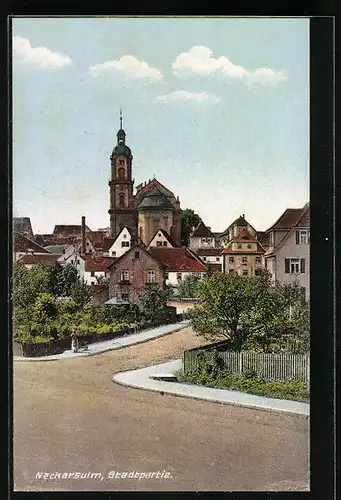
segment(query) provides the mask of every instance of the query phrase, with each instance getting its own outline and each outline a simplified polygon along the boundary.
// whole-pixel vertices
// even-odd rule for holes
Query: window
[[[155,281],[155,271],[153,270],[148,270],[147,273],[147,283],[154,283]]]
[[[242,275],[244,276],[248,276],[248,271],[249,270],[245,269],[242,271]]]
[[[251,249],[251,244],[247,244],[247,248],[250,249]]]
[[[72,264],[74,264],[74,260],[72,258],[71,263]]]
[[[261,257],[257,256],[256,257],[256,264],[261,264]]]
[[[93,271],[91,271],[91,277],[94,277],[95,276],[95,272]]]
[[[120,193],[119,196],[119,206],[120,208],[124,208],[125,204],[125,197],[124,193]]]
[[[116,251],[112,251],[111,254],[112,257],[115,257],[116,255]]]
[[[123,238],[126,238],[128,236],[125,234],[123,234]]]
[[[301,273],[305,273],[305,259],[291,258],[287,258],[289,259],[285,259],[285,273],[296,274]]]
[[[219,257],[216,257],[216,261],[220,262],[219,261]]]
[[[92,253],[92,251],[93,250],[89,249],[89,253]]]
[[[121,281],[129,281],[129,270],[124,269],[124,270],[121,271]]]
[[[81,264],[80,263],[80,260],[78,258],[77,260],[77,265]]]
[[[127,301],[129,301],[129,294],[127,293],[122,293],[121,295],[121,299]]]
[[[182,273],[177,273],[177,281],[182,281]]]
[[[124,165],[124,160],[120,159],[119,162],[120,165]]]
[[[135,259],[139,259],[140,257],[140,252],[139,251],[135,251]]]
[[[229,263],[232,264],[234,263],[234,257],[229,257]]]
[[[204,255],[203,260],[206,261],[206,257]]]
[[[91,285],[95,285],[95,281],[93,280],[91,280]]]
[[[309,242],[309,231],[307,230],[296,230],[296,244],[308,244]]]
[[[163,241],[163,246],[167,246],[167,241]]]
[[[165,278],[166,280],[169,279],[169,272],[167,271],[165,271]]]
[[[156,246],[162,246],[162,242],[161,241],[157,241],[156,244]]]
[[[242,262],[243,264],[247,264],[247,256],[242,256]]]
[[[124,247],[129,247],[129,241],[122,241],[121,244],[122,249]]]
[[[242,249],[242,244],[238,244],[237,247],[238,249]]]
[[[233,269],[229,269],[229,274],[233,274],[237,272]]]

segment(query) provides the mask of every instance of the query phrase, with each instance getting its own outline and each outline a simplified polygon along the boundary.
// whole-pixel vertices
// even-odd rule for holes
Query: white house
[[[132,242],[132,236],[128,228],[129,227],[124,226],[121,231],[116,238],[107,251],[108,256],[116,258],[120,257],[127,251],[131,248]]]
[[[107,257],[88,255],[81,256],[85,262],[84,273],[84,278],[85,282],[89,285],[93,285],[100,284],[102,280],[108,280],[109,284],[110,271],[110,267],[116,259],[109,257]]]
[[[218,272],[222,271],[223,267],[223,259],[222,250],[224,250],[220,247],[216,247],[218,248],[200,248],[196,250],[197,255],[207,264],[210,264],[212,271]]]
[[[215,236],[207,226],[201,221],[190,236],[189,241],[189,248],[196,251],[200,248],[215,248]]]
[[[154,235],[147,247],[147,248],[156,247],[163,247],[174,248],[178,247],[178,246],[171,237],[168,232],[163,229],[160,228]]]

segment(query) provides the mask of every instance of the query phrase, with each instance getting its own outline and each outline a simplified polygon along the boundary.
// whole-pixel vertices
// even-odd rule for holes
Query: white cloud
[[[208,101],[216,103],[220,101],[220,98],[216,96],[205,91],[201,92],[190,92],[183,90],[176,90],[166,95],[160,96],[156,99],[164,101],[175,101],[173,100],[192,101],[201,102]]]
[[[28,39],[18,36],[13,36],[13,57],[15,62],[36,67],[42,69],[50,70],[51,69],[57,69],[69,66],[73,63],[69,56],[54,52],[45,47],[33,47]]]
[[[118,71],[122,73],[126,76],[133,79],[148,79],[152,81],[160,81],[163,77],[162,73],[158,69],[150,67],[145,61],[139,61],[135,56],[129,55],[124,55],[118,60],[114,60],[95,65],[90,67],[89,70],[93,76],[98,77],[110,73],[114,71]]]
[[[243,67],[232,62],[226,56],[213,57],[213,52],[208,47],[202,46],[194,46],[187,52],[180,53],[172,64],[174,75],[181,77],[185,77],[193,73],[203,75],[208,75],[217,73],[229,79],[242,79],[251,82],[257,82],[267,84],[274,84],[286,79],[286,76],[282,73],[269,68],[259,68],[254,71],[250,71]]]

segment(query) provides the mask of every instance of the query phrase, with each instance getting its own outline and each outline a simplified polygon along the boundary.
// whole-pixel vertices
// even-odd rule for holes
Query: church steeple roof
[[[117,133],[117,144],[114,148],[112,153],[111,158],[121,155],[124,155],[132,158],[131,150],[125,143],[126,134],[123,128],[122,127],[122,111],[120,108],[120,128]]]

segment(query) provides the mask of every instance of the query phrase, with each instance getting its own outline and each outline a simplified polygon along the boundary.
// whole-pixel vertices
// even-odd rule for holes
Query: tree
[[[201,278],[199,276],[195,275],[187,275],[184,279],[184,280],[179,283],[177,289],[177,295],[181,298],[196,298],[197,296],[198,291],[197,290],[199,282]]]
[[[156,283],[151,283],[153,284],[148,285],[148,289],[146,293],[141,296],[139,305],[142,314],[145,319],[151,321],[164,320],[167,316],[167,300],[168,296],[166,291],[161,289]]]
[[[181,211],[181,241],[184,246],[188,246],[189,242],[189,236],[193,231],[195,227],[199,224],[201,219],[199,215],[195,213],[193,209],[185,209]]]
[[[58,277],[58,284],[57,286],[59,295],[69,297],[71,294],[72,289],[80,280],[77,269],[72,264],[68,264],[63,267],[62,271]]]
[[[198,284],[198,293],[201,303],[193,312],[193,328],[200,334],[211,340],[226,338],[231,349],[238,351],[245,349],[266,352],[290,351],[295,352],[306,352],[309,345],[309,306],[304,300],[297,285],[281,285],[277,283],[273,287],[268,273],[265,271],[259,275],[249,278],[232,275],[219,274],[208,277]]]
[[[219,273],[202,280],[198,285],[198,296],[201,302],[199,306],[194,309],[192,317],[192,323],[194,330],[210,340],[227,339],[232,349],[236,350],[240,350],[244,344],[245,338],[244,319],[252,305],[253,294],[247,279],[238,275],[230,274],[221,274]]]

